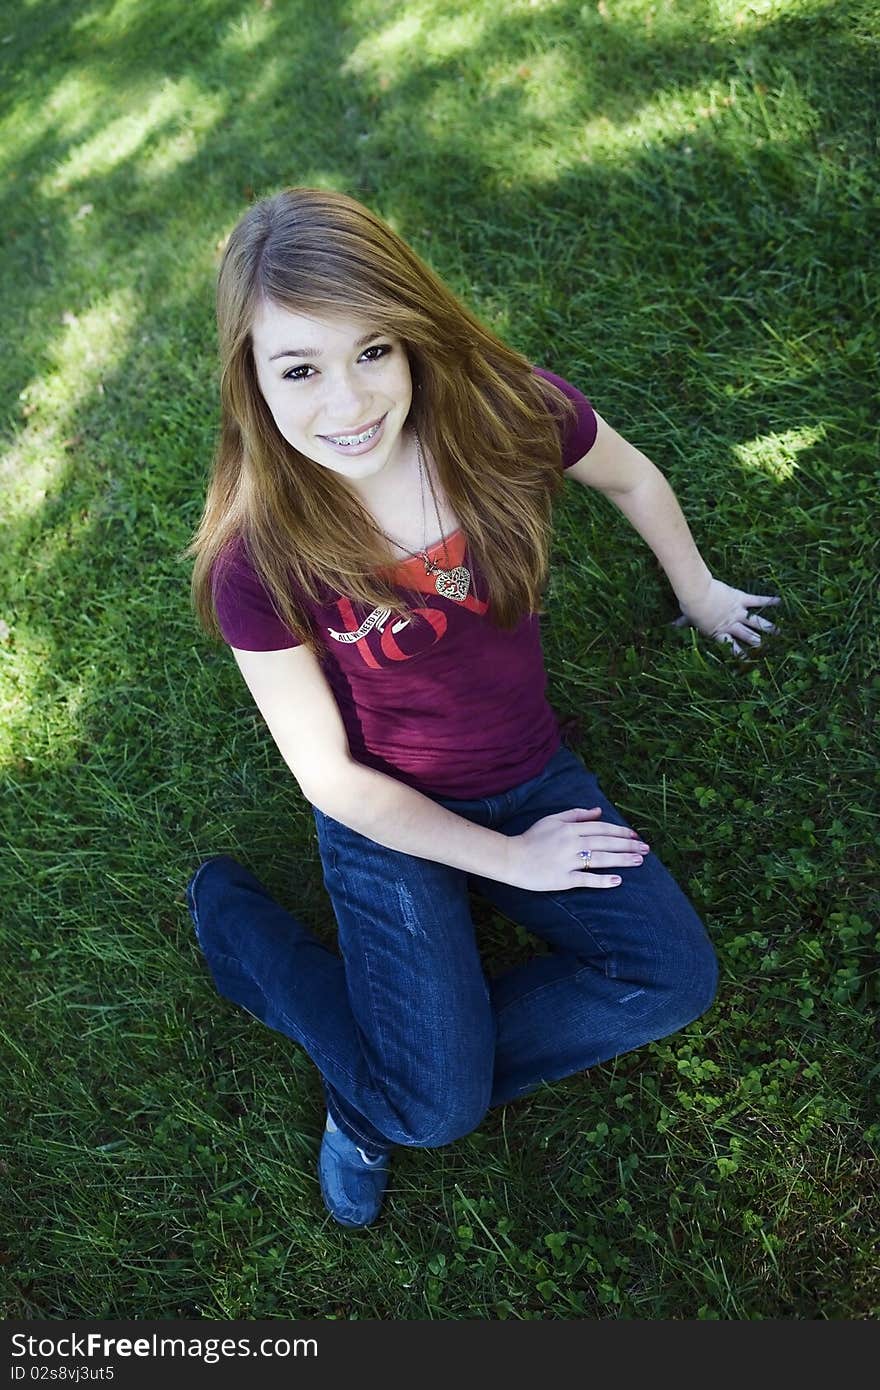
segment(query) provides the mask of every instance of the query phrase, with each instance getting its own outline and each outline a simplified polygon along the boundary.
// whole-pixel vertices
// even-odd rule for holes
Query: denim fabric
[[[200,865],[186,891],[199,942],[220,993],[303,1046],[322,1074],[329,1111],[340,1129],[374,1156],[391,1145],[439,1146],[477,1128],[488,1108],[525,1095],[540,1085],[590,1067],[684,1027],[708,1008],[718,983],[716,957],[694,907],[652,850],[641,865],[613,870],[624,880],[617,888],[540,892],[518,888],[381,846],[313,807],[325,881],[336,914],[340,955],[325,947],[238,862],[222,855]],[[578,755],[562,744],[541,774],[502,794],[470,801],[434,797],[435,802],[483,826],[514,836],[550,813],[600,805],[604,822],[626,824]],[[479,957],[469,905],[469,885],[514,921],[550,944],[550,952],[487,979]]]

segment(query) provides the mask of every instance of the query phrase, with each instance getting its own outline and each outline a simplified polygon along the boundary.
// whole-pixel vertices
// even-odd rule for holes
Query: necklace
[[[466,598],[471,584],[471,574],[464,565],[449,568],[449,557],[436,495],[429,472],[428,482],[433,500],[444,553],[445,568],[440,566],[428,556],[426,540],[427,536],[425,504],[424,473],[420,441],[417,430],[415,431],[423,520],[423,545],[421,550],[416,552],[410,551],[378,528],[380,534],[405,551],[412,559],[417,556],[424,561],[426,575],[435,575],[435,590],[442,596],[461,603]]]

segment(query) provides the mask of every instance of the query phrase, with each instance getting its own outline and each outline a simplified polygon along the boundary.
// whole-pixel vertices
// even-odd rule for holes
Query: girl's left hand
[[[741,591],[713,578],[706,589],[695,599],[681,604],[682,614],[671,626],[692,625],[704,634],[731,645],[736,655],[743,655],[743,650],[736,638],[754,648],[761,645],[760,632],[775,633],[779,629],[759,614],[749,612],[750,608],[782,602],[780,596],[759,596]]]

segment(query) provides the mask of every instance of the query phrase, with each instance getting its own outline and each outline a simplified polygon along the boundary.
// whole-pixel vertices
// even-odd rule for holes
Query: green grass
[[[491,0],[332,3],[23,0],[0,21],[3,350],[0,363],[4,543],[0,557],[3,960],[4,1248],[0,1258],[6,1316],[33,1318],[870,1318],[880,1314],[876,1245],[877,1151],[877,774],[876,486],[878,21],[872,4],[799,0],[491,4]],[[714,1009],[684,1032],[491,1113],[479,1130],[446,1149],[401,1152],[382,1224],[352,1235],[325,1216],[313,1168],[322,1117],[317,1073],[303,1052],[216,996],[191,931],[182,889],[200,855],[234,852],[328,941],[334,933],[310,816],[227,654],[201,637],[188,609],[188,569],[176,559],[199,515],[217,415],[212,293],[219,244],[250,199],[294,182],[343,188],[385,216],[503,338],[572,381],[669,476],[710,568],[737,587],[781,594],[780,633],[746,662],[691,631],[669,628],[678,606],[650,551],[609,503],[572,485],[560,504],[544,636],[551,697],[604,788],[689,892],[718,949],[723,975]],[[487,964],[493,969],[532,950],[523,933],[475,902]]]

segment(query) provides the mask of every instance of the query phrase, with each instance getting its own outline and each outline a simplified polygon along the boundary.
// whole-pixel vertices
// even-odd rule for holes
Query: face
[[[264,300],[251,328],[258,383],[281,435],[302,454],[355,484],[377,476],[400,461],[403,451],[402,432],[412,401],[412,382],[407,356],[401,341],[366,320],[338,317],[318,319],[297,314]]]

